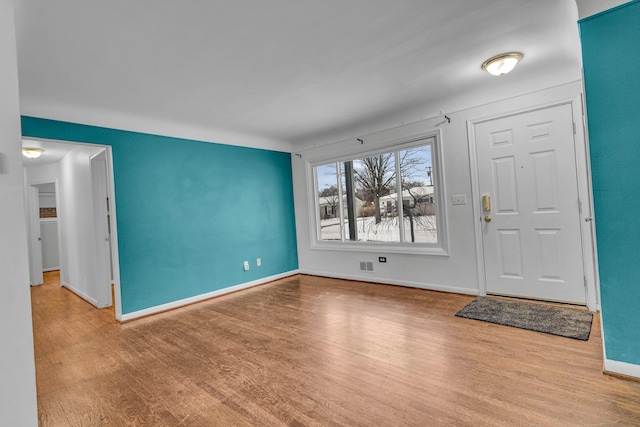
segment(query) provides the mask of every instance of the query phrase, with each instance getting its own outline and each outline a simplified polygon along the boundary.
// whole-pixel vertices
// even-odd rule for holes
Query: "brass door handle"
[[[484,221],[487,222],[491,222],[492,219],[491,216],[488,215],[484,217]]]

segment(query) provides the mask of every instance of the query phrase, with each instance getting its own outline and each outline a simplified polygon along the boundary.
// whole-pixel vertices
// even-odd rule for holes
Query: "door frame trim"
[[[37,186],[44,183],[26,183],[25,187],[26,203],[27,231],[29,262],[29,282],[30,286],[38,286],[44,284],[42,266],[43,266],[41,244],[39,250],[36,248],[38,239],[41,239],[41,233],[39,225],[39,194]]]
[[[477,146],[475,135],[475,126],[480,123],[569,104],[572,111],[572,118],[574,125],[574,151],[576,166],[578,196],[581,203],[580,220],[581,241],[583,268],[585,280],[586,303],[589,310],[596,312],[599,308],[599,296],[598,292],[595,255],[596,251],[593,221],[587,222],[587,218],[593,218],[593,211],[592,194],[590,182],[590,165],[584,126],[584,118],[582,96],[577,96],[572,98],[483,117],[467,121],[468,150],[470,162],[472,202],[479,291],[479,295],[487,296],[487,288],[482,228],[482,212],[480,204]]]

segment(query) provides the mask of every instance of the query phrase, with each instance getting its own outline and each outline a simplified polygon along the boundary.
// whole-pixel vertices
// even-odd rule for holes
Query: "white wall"
[[[449,257],[407,254],[331,251],[311,248],[310,217],[308,208],[306,163],[324,159],[344,150],[350,145],[360,149],[359,144],[354,139],[312,148],[299,152],[303,158],[293,155],[292,160],[300,271],[304,273],[412,286],[456,292],[474,294],[479,293],[479,285],[473,215],[470,163],[467,132],[467,121],[501,115],[528,108],[574,98],[582,93],[582,82],[575,82],[554,88],[450,114],[451,123],[438,126],[442,129],[442,151],[444,167],[445,199],[448,219]],[[434,125],[443,121],[442,116],[363,136],[365,150],[384,146],[385,142],[399,139],[434,130]],[[359,271],[359,261],[374,261],[374,273],[364,273]],[[467,205],[451,205],[451,195],[466,194]],[[387,264],[378,263],[378,256],[387,256]]]
[[[91,182],[90,157],[105,148],[88,145],[78,145],[61,159],[59,166],[60,175],[58,188],[59,212],[59,221],[61,240],[61,283],[94,305],[98,305],[97,299],[98,291],[94,273],[96,269],[96,256],[94,230],[92,189]]]
[[[39,184],[38,187],[40,194],[54,194],[56,190],[55,189],[55,183],[52,182],[50,183]]]
[[[0,287],[2,294],[0,301],[0,341],[2,345],[0,352],[0,424],[10,426],[37,426],[37,415],[35,372],[28,267],[26,225],[24,208],[23,177],[21,154],[21,140],[16,47],[12,0],[0,0],[0,195],[2,202],[0,213]]]
[[[55,193],[44,193],[40,192],[39,195],[39,207],[42,208],[51,208],[56,207],[56,197]]]
[[[55,162],[57,163],[52,163],[36,166],[25,167],[26,179],[28,184],[33,185],[38,185],[44,183],[49,183],[54,182],[58,180],[59,174],[59,162]]]
[[[628,2],[628,0],[576,0],[580,20],[581,19],[596,14]]]

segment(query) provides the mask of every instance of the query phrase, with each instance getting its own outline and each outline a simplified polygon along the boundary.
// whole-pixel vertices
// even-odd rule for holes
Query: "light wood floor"
[[[640,383],[601,374],[601,337],[597,316],[589,342],[580,341],[454,317],[454,313],[473,299],[467,296],[322,278],[298,276],[144,319],[118,325],[110,309],[98,310],[58,285],[56,273],[49,273],[43,286],[32,288],[39,417],[41,426],[279,426],[425,426],[438,425],[471,426],[640,425]]]

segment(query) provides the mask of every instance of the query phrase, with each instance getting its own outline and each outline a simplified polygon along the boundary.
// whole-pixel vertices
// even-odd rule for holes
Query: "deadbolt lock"
[[[491,211],[491,198],[489,195],[485,195],[483,196],[482,197],[482,205],[483,211]]]

